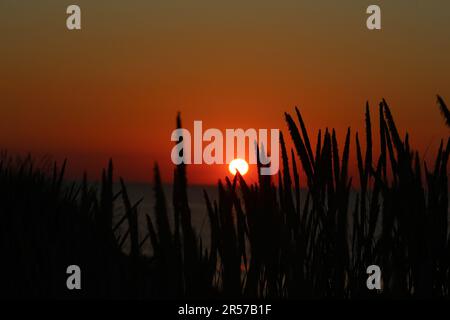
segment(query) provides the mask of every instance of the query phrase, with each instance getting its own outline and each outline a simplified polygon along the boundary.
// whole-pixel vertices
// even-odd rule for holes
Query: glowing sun
[[[248,172],[249,166],[247,162],[245,160],[241,159],[238,158],[231,161],[229,165],[229,171],[235,176],[238,170],[241,175],[245,175]]]

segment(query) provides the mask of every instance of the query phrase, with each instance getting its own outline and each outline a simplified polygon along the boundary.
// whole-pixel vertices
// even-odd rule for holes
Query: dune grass
[[[363,298],[448,297],[450,281],[450,247],[448,231],[448,160],[450,152],[450,139],[441,142],[433,164],[426,164],[411,147],[407,133],[402,139],[387,102],[383,100],[378,106],[380,154],[373,153],[374,138],[370,108],[366,105],[364,138],[348,129],[343,145],[339,146],[334,130],[319,131],[313,150],[313,144],[300,111],[296,107],[294,115],[284,114],[294,149],[287,150],[285,137],[281,136],[282,167],[275,180],[269,176],[259,176],[258,183],[249,186],[239,173],[232,181],[227,178],[217,184],[218,198],[215,202],[204,192],[209,221],[210,234],[209,245],[204,245],[192,224],[187,190],[188,186],[185,164],[174,167],[173,199],[166,200],[158,166],[154,166],[154,214],[140,211],[139,203],[131,203],[125,182],[120,179],[121,189],[117,194],[113,190],[113,166],[111,161],[103,174],[99,190],[88,184],[85,177],[83,183],[67,185],[64,180],[65,162],[62,167],[37,165],[30,157],[14,160],[5,153],[0,158],[0,249],[2,253],[1,274],[6,276],[1,288],[2,295],[12,297],[94,298],[98,297],[170,299],[177,298]],[[373,264],[380,265],[382,272],[383,287],[381,291],[368,291],[366,285],[366,267]],[[76,264],[82,268],[82,291],[66,290],[66,266]],[[348,166],[352,149],[356,153],[358,188],[353,188]],[[442,98],[438,97],[439,107],[448,125],[448,110]],[[115,217],[115,207],[120,200],[125,208],[123,216]],[[149,242],[152,248],[152,256],[143,255],[141,248]],[[139,234],[139,223],[146,223],[147,234]],[[300,178],[306,181],[306,192],[300,188]],[[169,202],[173,208],[173,219],[169,217]],[[181,127],[181,118],[177,116],[177,127]],[[364,150],[360,139],[365,139]]]

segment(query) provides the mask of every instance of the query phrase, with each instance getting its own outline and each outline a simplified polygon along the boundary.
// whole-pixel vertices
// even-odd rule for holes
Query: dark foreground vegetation
[[[373,154],[373,127],[368,105],[365,116],[366,130],[364,135],[353,136],[349,128],[343,147],[338,145],[334,129],[320,132],[313,146],[300,112],[296,109],[295,117],[285,114],[294,149],[287,150],[283,137],[281,141],[282,166],[275,185],[272,177],[260,175],[258,184],[248,185],[241,176],[218,183],[218,200],[212,202],[205,191],[205,204],[208,210],[211,237],[207,246],[202,243],[192,224],[187,190],[186,167],[181,164],[174,169],[173,199],[165,199],[158,168],[154,168],[154,213],[140,212],[139,203],[131,203],[124,182],[119,193],[113,193],[113,163],[104,170],[99,190],[86,183],[70,185],[64,182],[65,163],[62,167],[42,168],[30,158],[15,160],[3,153],[0,162],[0,268],[2,297],[19,297],[92,298],[99,297],[164,299],[185,297],[196,298],[335,298],[448,297],[450,293],[450,257],[447,165],[450,151],[450,140],[442,141],[433,163],[425,163],[409,144],[408,135],[401,137],[387,103],[383,100],[378,107],[380,155]],[[66,287],[66,267],[72,264],[80,265],[82,272],[82,291],[69,291]],[[382,291],[369,291],[366,286],[366,267],[373,264],[379,265],[382,271]],[[352,179],[348,174],[350,150],[354,150],[358,166],[357,191],[351,191]],[[117,217],[114,208],[120,200],[125,208],[125,215]],[[440,109],[449,124],[449,112],[443,101],[439,99]],[[142,247],[151,243],[152,256],[142,254]],[[141,222],[147,224],[147,232],[139,235],[138,226]],[[301,192],[300,177],[307,182],[307,192]]]

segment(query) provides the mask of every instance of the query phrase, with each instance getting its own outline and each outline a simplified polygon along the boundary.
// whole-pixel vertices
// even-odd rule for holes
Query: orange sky
[[[181,111],[184,124],[191,128],[193,120],[202,120],[205,128],[279,128],[286,132],[283,114],[299,104],[313,137],[319,128],[335,127],[339,138],[343,139],[347,127],[361,131],[364,124],[364,104],[367,99],[374,108],[372,114],[376,122],[376,104],[383,96],[387,99],[402,132],[409,130],[413,146],[432,157],[440,139],[449,136],[434,102],[437,92],[450,102],[450,1],[356,1],[300,1],[296,0],[222,1],[77,1],[82,10],[82,31],[68,31],[65,26],[65,10],[71,1],[48,1],[23,2],[4,0],[0,3],[0,26],[3,31],[0,46],[0,146],[16,152],[53,155],[55,159],[69,158],[69,176],[79,177],[85,168],[93,179],[111,156],[114,160],[119,174],[129,180],[150,181],[153,163],[158,161],[168,182],[172,174],[170,133],[174,129],[176,112]],[[212,183],[227,173],[224,166],[190,166],[188,179],[193,183]],[[376,3],[382,7],[382,31],[368,31],[365,26],[367,5]]]

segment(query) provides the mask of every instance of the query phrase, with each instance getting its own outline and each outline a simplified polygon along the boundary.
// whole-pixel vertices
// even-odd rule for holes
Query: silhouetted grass
[[[282,163],[277,186],[270,176],[259,176],[258,184],[249,185],[238,173],[233,180],[218,181],[218,200],[212,202],[205,191],[204,196],[208,214],[210,233],[209,245],[204,246],[193,225],[187,193],[188,185],[185,164],[175,166],[172,203],[174,218],[169,220],[169,207],[164,192],[158,166],[154,166],[154,214],[139,210],[140,201],[132,204],[125,183],[120,178],[120,193],[113,193],[113,162],[103,171],[100,191],[89,185],[86,176],[81,184],[69,184],[64,181],[65,162],[60,169],[55,165],[36,165],[30,157],[16,160],[3,153],[0,159],[0,247],[2,259],[0,273],[5,276],[1,288],[3,296],[18,297],[110,297],[167,299],[187,297],[194,298],[284,298],[449,297],[450,269],[450,247],[448,231],[448,160],[450,152],[450,139],[441,142],[434,163],[426,164],[410,146],[408,134],[402,139],[387,102],[383,100],[378,108],[380,154],[376,156],[373,151],[374,140],[370,108],[366,105],[364,138],[356,132],[353,149],[352,134],[349,127],[343,146],[339,146],[334,129],[318,132],[315,150],[299,109],[295,109],[298,125],[290,114],[285,114],[294,149],[288,150],[283,134],[280,141]],[[82,291],[66,290],[66,267],[73,263],[82,268]],[[383,287],[381,291],[369,291],[366,286],[366,268],[373,264],[379,265],[382,271]],[[356,151],[358,189],[353,189],[348,166],[352,150]],[[448,123],[448,110],[443,100],[438,96],[439,106]],[[117,201],[124,205],[123,216],[115,217]],[[141,248],[148,243],[152,246],[151,256],[145,256]],[[147,225],[147,234],[139,234],[139,223]],[[306,180],[307,190],[300,189],[300,179]],[[181,118],[177,116],[177,127],[181,128]],[[359,139],[365,139],[364,151]]]

